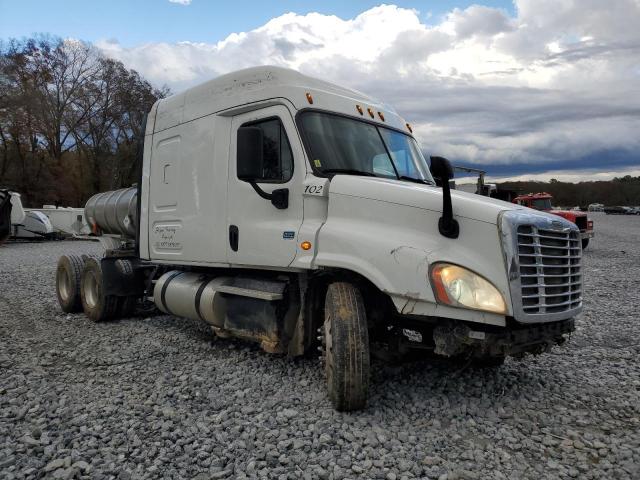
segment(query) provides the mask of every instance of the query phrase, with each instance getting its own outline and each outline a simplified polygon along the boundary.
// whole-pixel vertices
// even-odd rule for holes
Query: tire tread
[[[82,311],[81,290],[81,283],[82,273],[84,266],[84,259],[78,255],[71,254],[61,256],[59,259],[56,271],[56,292],[61,309],[66,313],[76,313]],[[63,301],[58,289],[57,278],[60,269],[64,269],[71,274],[72,280],[72,290],[69,301]]]
[[[95,308],[88,307],[84,299],[84,289],[81,289],[81,296],[83,309],[87,317],[96,322],[104,321],[116,318],[119,314],[120,306],[119,297],[111,295],[104,295],[102,292],[102,275],[101,262],[99,258],[90,256],[86,259],[83,270],[82,277],[87,274],[90,270],[94,270],[99,280],[100,288],[100,296],[98,303]]]
[[[332,341],[331,351],[327,351],[326,368],[331,370],[332,375],[327,375],[329,395],[335,408],[342,411],[350,411],[365,408],[368,395],[370,366],[368,331],[364,303],[359,290],[352,283],[342,282],[335,282],[330,285],[327,293],[325,309],[326,315],[325,321],[330,322]]]

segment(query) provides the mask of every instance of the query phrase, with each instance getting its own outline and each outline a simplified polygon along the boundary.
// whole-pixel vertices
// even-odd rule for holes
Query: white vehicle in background
[[[85,218],[83,208],[59,207],[52,205],[44,205],[39,209],[23,207],[20,193],[7,190],[0,190],[0,207],[6,199],[10,205],[10,228],[3,227],[4,236],[19,239],[50,239],[91,234],[91,230]]]
[[[24,220],[20,223],[12,225],[14,228],[12,236],[17,239],[37,239],[41,240],[48,239],[56,239],[56,233],[48,217],[40,211],[25,210],[25,215]]]
[[[460,184],[456,183],[456,185],[455,189],[458,191],[470,193],[475,194],[477,191],[477,185],[474,183],[468,183]]]
[[[237,336],[259,342],[266,351],[297,356],[319,348],[323,354],[329,398],[338,410],[354,410],[365,406],[369,388],[370,355],[379,352],[428,351],[449,357],[462,356],[498,366],[506,356],[545,352],[574,330],[574,318],[582,309],[582,275],[580,235],[576,225],[557,216],[473,194],[449,191],[452,167],[444,158],[432,157],[430,168],[408,125],[392,108],[363,94],[282,68],[259,67],[228,74],[155,103],[148,116],[140,181],[137,187],[98,194],[88,201],[85,214],[93,230],[104,232],[105,258],[64,255],[57,264],[57,296],[65,312],[83,311],[95,322],[126,315],[143,299],[151,299],[162,312],[208,322],[217,336]],[[408,329],[418,335],[404,336]]]
[[[11,225],[19,225],[23,223],[26,217],[26,213],[23,207],[20,194],[16,192],[9,192],[10,196],[11,210]]]
[[[591,212],[604,212],[604,204],[597,203],[593,203],[588,206],[588,211]]]
[[[91,230],[86,220],[84,213],[84,208],[62,207],[57,207],[54,205],[43,205],[43,207],[38,209],[27,209],[27,211],[37,211],[42,213],[49,219],[54,230],[60,237],[87,235],[91,234]]]
[[[18,239],[47,239],[54,238],[55,232],[52,225],[47,216],[40,212],[23,208],[20,194],[12,191],[4,190],[1,192],[6,192],[1,196],[5,199],[5,195],[9,195],[10,209],[10,228],[7,237]]]

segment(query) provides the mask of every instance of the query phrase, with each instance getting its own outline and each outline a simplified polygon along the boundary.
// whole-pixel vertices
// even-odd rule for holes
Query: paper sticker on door
[[[167,224],[167,223],[154,225],[152,232],[152,244],[156,253],[176,253],[181,250],[183,246],[181,240],[181,225],[176,223]]]

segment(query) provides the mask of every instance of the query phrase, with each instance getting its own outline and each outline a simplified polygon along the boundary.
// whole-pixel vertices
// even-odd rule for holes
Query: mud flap
[[[136,258],[119,258],[107,257],[101,259],[101,264],[103,279],[103,287],[106,295],[123,296],[140,296],[144,294],[145,286],[145,278],[142,269],[136,268],[138,263]]]

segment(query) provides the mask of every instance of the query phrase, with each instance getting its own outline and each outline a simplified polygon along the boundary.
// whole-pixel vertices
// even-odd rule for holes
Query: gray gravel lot
[[[54,292],[54,270],[59,254],[100,251],[97,242],[66,242],[10,244],[0,247],[0,479],[19,478],[323,478],[424,478],[447,479],[578,478],[639,479],[640,469],[640,217],[595,215],[597,237],[585,252],[586,278],[585,310],[569,343],[547,355],[507,361],[498,371],[480,371],[439,360],[395,366],[374,363],[372,395],[367,411],[353,414],[334,412],[325,396],[323,375],[316,359],[294,360],[267,354],[254,345],[232,340],[214,340],[206,324],[163,315],[96,324],[81,315],[62,314]]]

